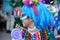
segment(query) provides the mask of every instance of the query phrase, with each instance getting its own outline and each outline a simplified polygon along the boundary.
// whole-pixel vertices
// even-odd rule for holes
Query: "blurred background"
[[[21,21],[19,17],[13,16],[15,15],[14,12],[15,14],[14,8],[18,9],[16,8],[19,3],[20,2],[18,2],[15,0],[16,1],[10,0],[0,0],[0,40],[11,40],[11,34],[10,34],[12,29],[15,28],[15,24],[18,23],[16,24],[20,24],[20,26],[23,26]],[[52,15],[53,20],[54,18],[54,27],[53,31],[55,36],[60,37],[60,17],[59,19],[60,15],[60,0],[43,0],[42,4],[43,2],[45,5],[51,13]],[[15,3],[17,2],[17,4],[15,5],[12,4]],[[21,4],[20,3],[20,5],[21,5]],[[60,39],[59,38],[59,40],[60,40]]]

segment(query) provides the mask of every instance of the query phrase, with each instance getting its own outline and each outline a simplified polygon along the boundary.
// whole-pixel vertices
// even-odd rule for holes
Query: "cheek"
[[[23,22],[23,26],[27,26],[28,24],[28,20],[24,20]]]

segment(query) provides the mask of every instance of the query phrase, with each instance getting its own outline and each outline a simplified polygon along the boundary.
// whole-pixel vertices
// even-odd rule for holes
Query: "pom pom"
[[[29,5],[30,0],[23,0],[23,4],[25,5]]]
[[[21,7],[18,7],[14,8],[14,14],[12,14],[16,17],[18,17],[22,16],[22,12],[20,8]]]
[[[17,29],[13,29],[11,33],[11,37],[14,39],[22,39],[22,36],[20,30],[16,28]]]
[[[34,0],[35,4],[39,3],[38,2],[38,0]]]
[[[20,27],[17,23],[15,27],[15,28],[19,28]]]

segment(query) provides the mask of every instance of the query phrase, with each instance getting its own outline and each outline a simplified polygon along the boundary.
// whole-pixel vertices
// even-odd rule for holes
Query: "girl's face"
[[[26,18],[28,19],[22,20],[23,26],[27,26],[27,27],[31,24],[32,20],[31,18]]]

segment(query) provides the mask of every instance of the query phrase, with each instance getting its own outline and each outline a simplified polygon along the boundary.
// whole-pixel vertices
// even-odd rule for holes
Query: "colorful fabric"
[[[43,39],[44,40],[48,40],[48,33],[45,27],[42,31]]]
[[[37,16],[38,16],[38,12],[35,4],[33,4],[32,7],[36,15]]]
[[[12,33],[12,35],[10,35],[16,37],[18,39],[18,36],[20,37],[19,35],[21,35],[23,40],[24,39],[24,40],[55,40],[55,38],[54,35],[52,33],[49,34],[48,29],[47,28],[43,28],[43,30],[41,31],[40,30],[37,30],[34,34],[32,34],[28,31],[28,29],[19,26],[18,24],[19,28],[16,28],[12,30],[11,34]],[[16,34],[19,34],[17,37]],[[14,30],[18,30],[18,32]],[[13,31],[15,31],[14,33]],[[19,32],[19,31],[21,31]],[[20,34],[20,33],[22,33]],[[13,32],[13,33],[12,32]],[[14,34],[14,35],[13,35]],[[21,34],[22,34],[22,35]],[[13,37],[12,37],[13,38]],[[16,40],[16,39],[15,39]]]
[[[27,29],[20,27],[21,33],[22,31],[22,36],[24,39],[25,40],[43,40],[41,39],[46,40],[48,40],[48,37],[47,30],[44,28],[42,32],[40,31],[38,31],[34,34],[32,35],[29,31],[28,33],[28,29]]]

